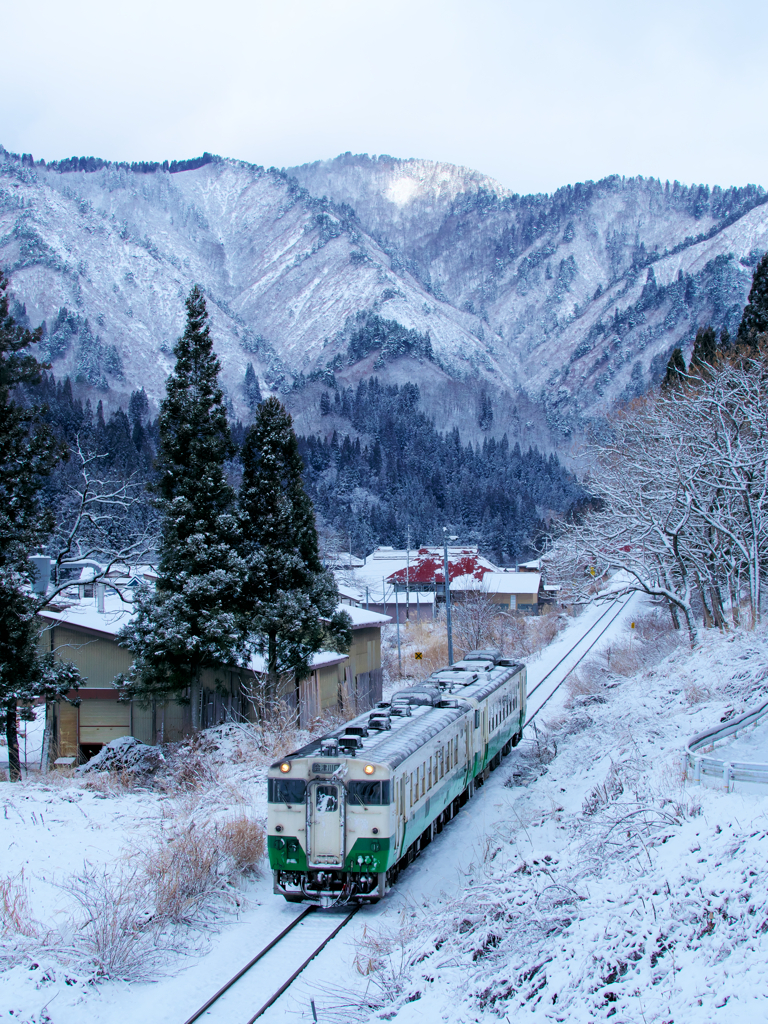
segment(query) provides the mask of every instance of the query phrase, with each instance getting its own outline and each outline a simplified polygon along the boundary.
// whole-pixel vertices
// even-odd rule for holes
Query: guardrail
[[[737,781],[768,785],[768,764],[731,761],[715,757],[712,753],[704,754],[697,753],[700,748],[717,742],[759,722],[762,718],[768,715],[768,700],[758,708],[692,737],[687,744],[683,758],[687,777],[700,783],[704,777],[721,779],[724,790],[730,792]]]

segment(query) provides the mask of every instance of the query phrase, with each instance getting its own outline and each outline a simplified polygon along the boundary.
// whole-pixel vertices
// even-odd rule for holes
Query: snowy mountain
[[[734,334],[758,256],[768,247],[768,197],[761,188],[714,190],[615,177],[562,189],[551,196],[516,196],[477,171],[424,161],[350,156],[282,171],[211,157],[174,165],[115,165],[88,158],[47,165],[0,151],[0,264],[9,274],[17,312],[35,326],[45,322],[43,349],[58,375],[68,373],[115,405],[140,384],[156,402],[172,363],[171,347],[184,322],[183,300],[194,281],[206,290],[226,386],[236,414],[247,415],[243,380],[249,361],[268,388],[288,395],[289,405],[302,406],[296,390],[312,379],[349,383],[373,372],[385,378],[418,380],[429,393],[456,395],[457,381],[494,396],[499,430],[520,410],[538,409],[542,425],[556,442],[658,377],[674,344],[690,345],[697,326],[710,320]],[[435,412],[468,420],[460,399]]]

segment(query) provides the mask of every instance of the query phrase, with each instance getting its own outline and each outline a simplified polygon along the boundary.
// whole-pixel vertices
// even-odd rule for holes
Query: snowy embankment
[[[768,796],[726,793],[684,782],[680,755],[689,736],[761,702],[767,694],[768,636],[764,630],[727,636],[708,632],[694,653],[664,629],[667,619],[639,617],[631,635],[623,614],[607,645],[601,643],[547,706],[539,725],[406,872],[381,905],[364,908],[273,1009],[279,1019],[311,1021],[310,996],[323,1024],[370,1020],[473,1022],[515,1021],[704,1022],[761,1019],[766,1015]],[[201,742],[180,752],[171,777],[142,787],[125,778],[53,777],[0,786],[0,883],[0,908],[6,971],[0,975],[0,1011],[28,1024],[54,1024],[183,1021],[298,912],[273,895],[265,863],[255,875],[243,850],[223,856],[199,877],[203,888],[161,929],[141,931],[155,942],[140,948],[151,984],[128,961],[127,981],[105,979],[73,895],[73,881],[89,869],[125,886],[150,876],[163,849],[179,850],[181,836],[230,834],[232,821],[264,821],[266,764],[271,756],[248,730],[210,730]],[[272,737],[273,747],[292,746],[295,736]],[[195,856],[211,849],[203,840]]]
[[[368,999],[370,1016],[409,1024],[426,1020],[453,1022],[512,1020],[587,1022],[610,1018],[615,1022],[754,1020],[765,1018],[768,934],[768,795],[730,794],[684,782],[680,756],[688,736],[765,700],[768,653],[767,633],[707,634],[696,652],[677,646],[661,662],[659,646],[647,624],[633,647],[621,638],[580,673],[540,727],[488,782],[468,808],[423,855],[417,872],[399,887],[400,920],[381,912],[378,928],[368,927],[356,960],[366,975],[345,1000]]]

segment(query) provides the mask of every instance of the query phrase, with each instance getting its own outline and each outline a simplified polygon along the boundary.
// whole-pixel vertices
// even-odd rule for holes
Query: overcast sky
[[[205,150],[270,166],[288,166],[352,151],[446,161],[477,168],[518,192],[550,191],[563,184],[618,173],[727,185],[754,182],[767,185],[768,4],[754,0],[670,0],[561,2],[505,0],[235,0],[133,0],[117,4],[91,0],[28,0],[3,7],[0,141],[7,149],[49,159],[86,154],[127,161],[192,157]]]

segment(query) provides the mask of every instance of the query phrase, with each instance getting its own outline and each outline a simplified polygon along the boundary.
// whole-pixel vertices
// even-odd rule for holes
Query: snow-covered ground
[[[637,607],[638,629],[630,635],[625,615],[548,704],[536,729],[406,872],[383,903],[363,909],[263,1019],[310,1021],[313,997],[320,1022],[372,1020],[471,1022],[532,1021],[696,1022],[761,1020],[766,1018],[768,796],[726,793],[684,782],[680,756],[688,737],[727,716],[741,713],[765,699],[768,656],[767,632],[706,633],[695,653],[645,622]],[[0,785],[0,875],[25,876],[33,916],[52,929],[72,916],[71,893],[56,886],[89,865],[128,870],[169,830],[225,821],[235,813],[265,818],[265,758],[231,734],[218,740],[210,772],[185,790],[145,790],[63,777]],[[273,896],[267,870],[236,888],[247,900],[191,932],[186,954],[165,952],[156,982],[97,982],[55,947],[10,967],[0,978],[0,1011],[27,1023],[182,1021],[300,911]],[[530,666],[530,678],[540,678],[569,639],[564,634]],[[230,1010],[233,1024],[254,1004],[258,992]]]

